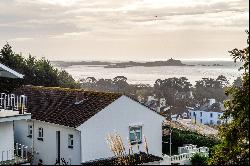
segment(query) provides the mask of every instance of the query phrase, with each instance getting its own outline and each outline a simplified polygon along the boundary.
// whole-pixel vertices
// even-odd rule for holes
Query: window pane
[[[134,133],[130,133],[130,140],[131,142],[135,141],[135,134]]]
[[[141,141],[141,133],[139,132],[136,133],[137,139],[139,141]]]
[[[74,141],[73,140],[73,135],[68,135],[68,146],[73,146]]]
[[[43,128],[39,128],[38,130],[39,130],[38,136],[39,138],[43,138]]]
[[[141,133],[142,129],[142,127],[130,127],[130,131],[129,135],[131,143],[132,142],[141,142],[142,138],[141,139],[142,135],[142,131]]]

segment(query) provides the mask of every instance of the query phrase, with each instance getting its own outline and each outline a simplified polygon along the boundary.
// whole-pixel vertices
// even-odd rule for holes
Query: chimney
[[[214,99],[208,99],[209,101],[209,106],[210,106],[215,103],[216,103],[216,100]]]

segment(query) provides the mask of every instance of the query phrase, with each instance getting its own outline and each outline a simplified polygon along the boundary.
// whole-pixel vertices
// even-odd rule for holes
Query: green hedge
[[[177,154],[178,154],[178,147],[184,146],[182,145],[185,144],[191,144],[196,145],[199,147],[205,146],[211,149],[213,146],[218,144],[219,142],[219,140],[217,139],[205,136],[202,135],[195,132],[181,130],[179,129],[173,128],[172,131],[172,148],[171,146],[172,151],[172,155]],[[169,154],[169,149],[170,151],[169,144],[169,136],[163,136],[163,154]],[[167,126],[162,129],[166,129],[168,128]]]

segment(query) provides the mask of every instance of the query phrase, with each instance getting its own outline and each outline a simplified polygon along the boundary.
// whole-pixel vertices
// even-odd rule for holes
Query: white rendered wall
[[[14,141],[13,124],[13,122],[2,122],[4,123],[0,123],[0,162],[2,161],[9,160],[13,159]]]
[[[28,145],[30,148],[30,153],[32,150],[32,143],[34,139],[34,160],[33,164],[37,164],[40,158],[41,160],[42,158],[44,164],[54,165],[56,161],[57,157],[56,131],[60,131],[61,143],[60,141],[61,153],[61,158],[63,158],[70,164],[75,165],[79,165],[81,162],[80,141],[81,141],[80,136],[80,132],[72,128],[62,126],[44,122],[38,121],[34,121],[34,128],[33,137],[31,138],[27,137],[28,135],[28,124],[33,124],[33,122],[27,122],[26,120],[22,120],[22,121],[15,122],[15,141],[17,141],[21,143],[21,144]],[[68,134],[73,134],[74,138],[74,148],[72,149],[68,148]],[[44,135],[44,139],[45,140],[41,141],[37,139],[38,135],[38,130],[39,126],[43,128]]]
[[[83,124],[78,128],[81,132],[82,158],[82,162],[85,162],[102,158],[105,158],[114,156],[109,147],[106,141],[107,135],[110,133],[114,133],[115,130],[122,138],[128,152],[128,142],[127,138],[129,137],[129,126],[142,125],[142,134],[146,136],[149,148],[149,153],[159,156],[162,156],[162,123],[165,119],[163,117],[138,103],[125,96],[123,96],[117,100]],[[140,151],[145,151],[143,142],[140,146]],[[137,152],[137,147],[133,146],[134,152]]]
[[[196,113],[196,121],[197,123],[201,123],[201,118],[202,120],[202,124],[210,124],[210,120],[212,120],[214,125],[217,125],[217,121],[220,120],[222,123],[222,121],[219,117],[223,115],[223,113],[216,112],[212,112],[200,111],[190,111],[191,113],[191,118],[194,122],[195,120],[194,112]],[[211,112],[213,115],[213,117],[210,117]],[[202,112],[202,116],[200,116],[200,113]]]

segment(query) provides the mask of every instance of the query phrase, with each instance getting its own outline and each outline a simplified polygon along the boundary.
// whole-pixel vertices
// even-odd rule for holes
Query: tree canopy
[[[13,51],[11,46],[7,43],[0,51],[0,63],[1,63],[20,73],[24,75],[24,79],[23,80],[19,79],[0,78],[0,91],[9,92],[18,87],[21,85],[25,85],[46,86],[50,86],[54,87],[56,86],[61,87],[74,88],[78,88],[79,84],[75,82],[75,81],[72,76],[67,73],[67,72],[63,70],[61,71],[52,66],[52,65],[49,61],[44,58],[40,59],[36,59],[36,58],[30,55],[26,58],[19,54],[17,54]]]
[[[225,94],[225,90],[229,83],[226,77],[222,75],[221,75],[216,78],[217,79],[209,78],[203,78],[202,80],[196,81],[195,89],[194,94],[195,98],[202,104],[203,104],[203,100],[207,99],[214,98],[218,101],[223,102],[227,97]]]
[[[242,83],[241,86],[232,86],[225,92],[230,98],[224,103],[226,110],[222,118],[227,119],[229,123],[222,125],[219,131],[219,135],[222,141],[222,142],[213,149],[212,156],[208,164],[217,165],[249,165],[249,33],[247,31],[248,37],[247,43],[248,45],[245,49],[238,49],[236,48],[229,52],[233,58],[235,62],[238,60],[243,62],[243,66],[239,69],[245,70],[241,78]]]

